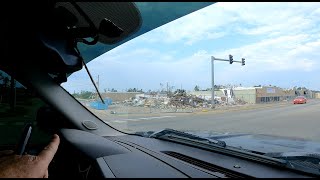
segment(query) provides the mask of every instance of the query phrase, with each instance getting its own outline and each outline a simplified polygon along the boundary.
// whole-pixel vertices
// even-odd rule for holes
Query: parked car
[[[294,104],[306,104],[307,103],[307,99],[303,96],[300,96],[296,97],[293,101]]]

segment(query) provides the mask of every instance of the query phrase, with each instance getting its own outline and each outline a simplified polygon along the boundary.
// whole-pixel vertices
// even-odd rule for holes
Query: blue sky
[[[190,91],[197,85],[204,89],[211,86],[211,70],[210,57],[227,58],[229,54],[233,54],[234,60],[239,60],[244,56],[247,65],[243,66],[239,63],[230,64],[226,62],[215,62],[215,84],[242,84],[242,86],[265,85],[270,84],[286,88],[290,88],[294,86],[303,86],[315,90],[320,90],[320,3],[273,3],[269,2],[261,3],[251,3],[223,2],[214,4],[169,23],[134,39],[102,55],[87,64],[94,78],[100,77],[100,90],[115,88],[120,91],[130,88],[137,88],[145,90],[160,90],[160,83],[164,84],[168,83],[176,88],[182,87]],[[73,74],[62,86],[70,92],[78,92],[82,90],[95,90],[84,68],[82,70]]]

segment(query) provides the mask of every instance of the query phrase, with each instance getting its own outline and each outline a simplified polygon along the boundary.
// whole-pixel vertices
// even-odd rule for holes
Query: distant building
[[[279,87],[273,86],[258,86],[256,87],[239,87],[233,88],[233,91],[234,99],[240,99],[246,102],[251,104],[262,103],[276,102],[283,101],[288,101],[292,100],[297,96],[301,95],[305,95],[308,98],[314,98],[315,96],[313,92],[309,90],[306,89],[297,91],[297,90],[293,88],[291,89],[284,89]],[[193,91],[189,93],[191,94],[204,97],[211,98],[211,91]],[[221,97],[221,99],[225,99],[226,95],[225,94],[222,90],[215,90],[215,96]]]
[[[131,99],[136,97],[136,95],[141,94],[143,93],[139,92],[108,92],[106,93],[101,93],[103,99],[104,98],[110,98],[114,101],[112,102],[117,102],[126,100]]]
[[[235,99],[240,99],[248,103],[253,104],[258,103],[256,102],[256,98],[257,92],[256,94],[257,88],[262,88],[260,87],[235,87],[237,88],[233,88],[234,94],[234,99],[237,100]]]
[[[293,89],[283,89],[278,87],[266,86],[265,87],[257,88],[256,91],[256,103],[262,103],[273,102],[278,101],[291,100],[295,97],[296,97],[295,90]]]

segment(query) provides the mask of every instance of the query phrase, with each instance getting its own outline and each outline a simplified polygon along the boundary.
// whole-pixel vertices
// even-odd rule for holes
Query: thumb
[[[58,147],[60,143],[60,139],[58,135],[56,134],[54,134],[52,139],[50,143],[40,152],[38,156],[40,160],[44,162],[47,166],[49,165],[54,156],[57,151]]]

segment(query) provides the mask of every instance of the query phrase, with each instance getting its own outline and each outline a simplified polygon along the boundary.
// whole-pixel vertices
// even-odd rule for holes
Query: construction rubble
[[[211,106],[211,98],[206,98],[199,96],[188,94],[183,90],[179,90],[181,91],[175,91],[174,93],[170,94],[161,95],[157,94],[153,95],[148,95],[144,94],[136,95],[136,97],[131,98],[120,103],[126,106],[141,107],[146,107],[162,109],[170,109],[174,108],[176,109],[197,108],[201,109],[206,108],[210,108]],[[241,105],[246,104],[246,102],[240,99],[233,98],[219,97],[215,96],[215,107],[224,106],[237,105]]]

